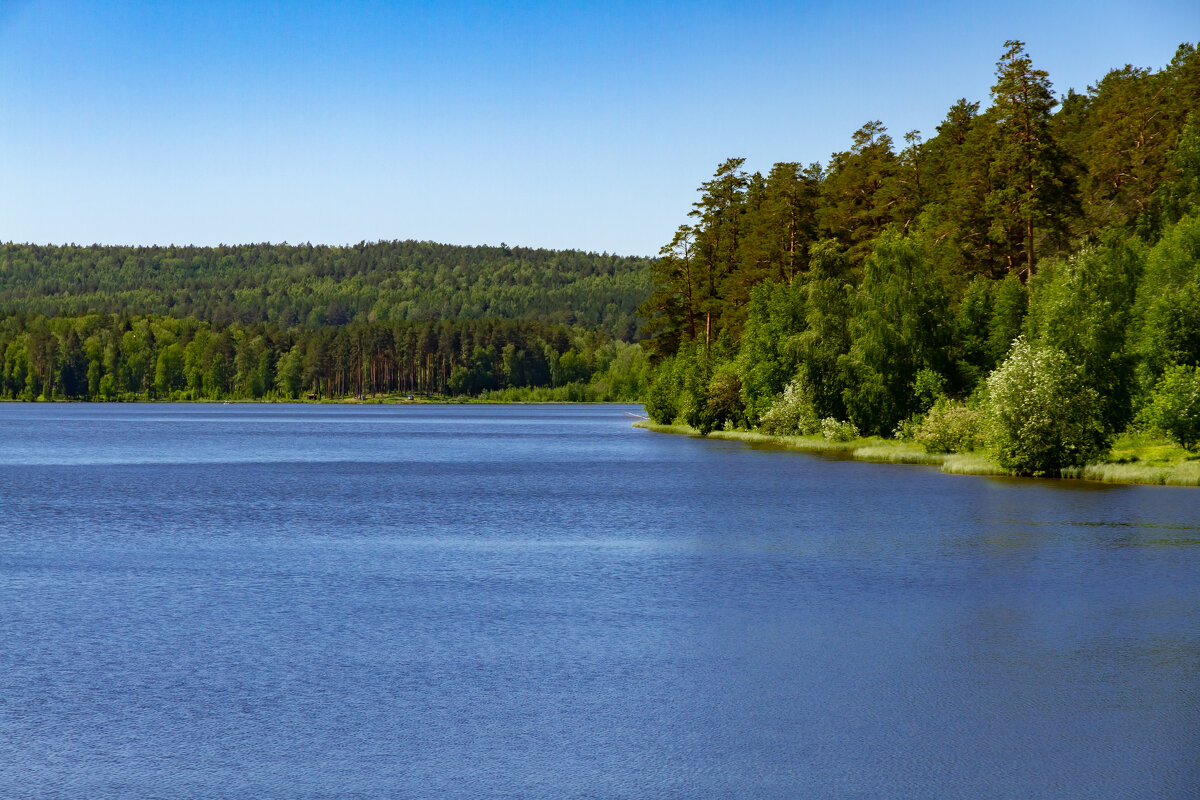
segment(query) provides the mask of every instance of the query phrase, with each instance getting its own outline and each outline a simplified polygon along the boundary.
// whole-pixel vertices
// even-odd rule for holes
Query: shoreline
[[[1001,467],[984,453],[946,454],[928,453],[916,446],[879,437],[864,437],[842,442],[833,441],[819,437],[779,436],[744,430],[716,430],[702,437],[697,430],[686,425],[664,425],[648,421],[637,421],[632,426],[653,432],[746,442],[750,444],[770,445],[812,454],[839,454],[856,461],[936,467],[945,474],[990,477],[1026,478],[1034,480],[1067,480],[1118,485],[1147,485],[1189,487],[1200,486],[1200,458],[1157,464],[1123,460],[1100,462],[1066,469],[1058,476],[1036,476],[1022,475]]]

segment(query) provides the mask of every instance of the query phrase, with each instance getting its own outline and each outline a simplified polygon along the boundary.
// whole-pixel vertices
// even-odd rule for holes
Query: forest
[[[1186,43],[1161,70],[1127,66],[1112,70],[1085,91],[1056,96],[1048,73],[1036,67],[1022,42],[1008,41],[998,61],[988,104],[964,98],[953,104],[931,137],[909,131],[898,145],[880,121],[869,121],[854,133],[848,150],[833,154],[826,165],[777,162],[767,174],[745,172],[743,158],[728,159],[699,189],[699,199],[651,268],[653,292],[641,308],[655,367],[645,407],[657,424],[684,423],[702,432],[731,427],[794,436],[883,436],[920,442],[931,452],[989,451],[1008,470],[1040,475],[1102,457],[1115,436],[1130,430],[1155,431],[1190,449],[1200,437],[1200,54]]]
[[[644,391],[649,365],[645,354],[638,346],[610,338],[598,331],[527,320],[483,319],[428,322],[361,323],[285,330],[270,323],[221,326],[190,318],[159,316],[97,315],[62,317],[16,314],[0,320],[0,352],[4,356],[0,380],[0,397],[19,400],[181,400],[366,398],[391,395],[433,397],[463,396],[523,400],[636,400]]]
[[[153,247],[0,245],[0,399],[137,400],[320,399],[398,395],[432,397],[465,396],[515,400],[637,400],[644,388],[648,366],[643,350],[629,344],[638,327],[637,307],[648,296],[648,258],[510,247],[466,247],[409,241],[365,243],[350,247],[269,244],[213,247]]]
[[[615,339],[632,340],[638,325],[636,309],[648,292],[647,271],[651,258],[501,246],[466,247],[413,241],[387,241],[345,246],[266,244],[207,247],[182,246],[148,247],[0,244],[0,313],[29,313],[53,316],[132,313],[195,318],[218,325],[272,323],[284,328],[338,326],[353,322],[417,322],[448,319],[519,318],[602,329]]]

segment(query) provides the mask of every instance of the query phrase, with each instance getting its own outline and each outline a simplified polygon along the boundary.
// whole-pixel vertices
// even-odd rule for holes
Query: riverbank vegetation
[[[910,131],[899,149],[880,121],[867,122],[826,165],[779,162],[765,175],[743,171],[744,159],[728,159],[700,189],[700,198],[652,267],[653,293],[642,309],[655,367],[645,406],[653,422],[718,435],[849,445],[863,457],[940,463],[947,471],[1142,479],[1157,483],[1196,483],[1200,414],[1200,53],[1186,43],[1164,69],[1117,68],[1085,91],[1056,96],[1047,73],[1035,67],[1022,42],[1006,42],[987,107],[966,98],[955,103],[929,139]]]

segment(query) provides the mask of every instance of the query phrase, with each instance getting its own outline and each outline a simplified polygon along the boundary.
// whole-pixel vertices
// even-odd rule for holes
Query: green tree
[[[822,417],[844,418],[843,383],[839,368],[839,358],[850,349],[848,321],[851,314],[851,298],[854,288],[849,264],[836,241],[826,239],[810,247],[809,273],[804,296],[804,329],[788,343],[795,351],[798,365],[797,374],[809,389],[817,413]]]
[[[280,356],[276,370],[276,388],[284,397],[292,399],[298,398],[303,386],[303,353],[299,345],[293,345],[287,352]]]
[[[695,335],[703,340],[706,356],[719,333],[728,327],[738,332],[753,282],[753,276],[748,276],[740,269],[744,262],[741,252],[745,230],[746,193],[750,181],[742,168],[745,158],[730,158],[721,164],[712,179],[700,185],[701,197],[688,214],[697,219],[694,263],[697,268],[697,324],[704,329]]]
[[[992,188],[986,199],[986,208],[992,220],[989,235],[1006,253],[1010,270],[1033,275],[1037,245],[1041,240],[1053,247],[1062,246],[1066,221],[1076,202],[1075,189],[1067,169],[1066,155],[1052,134],[1051,113],[1057,104],[1047,72],[1034,68],[1022,42],[1011,40],[1005,43],[1006,50],[997,65],[997,80],[992,89],[993,104],[989,112],[996,125],[996,141],[992,164]]]
[[[1144,424],[1171,437],[1186,449],[1194,451],[1200,444],[1200,366],[1174,365],[1167,367],[1152,394],[1149,402],[1140,415]]]
[[[172,392],[182,389],[186,385],[185,372],[185,356],[183,348],[176,342],[159,351],[156,365],[154,385],[159,396],[169,396]]]
[[[1141,323],[1136,335],[1142,385],[1148,388],[1155,384],[1167,365],[1174,363],[1188,365],[1200,364],[1200,212],[1186,217],[1167,229],[1162,238],[1148,253],[1144,277],[1138,289],[1136,317]]]
[[[881,232],[892,219],[895,197],[889,189],[892,185],[889,180],[898,167],[892,141],[883,124],[877,120],[866,123],[854,134],[850,151],[832,154],[821,189],[823,201],[819,213],[823,229],[842,243],[851,262],[856,264],[870,253],[870,240]]]
[[[949,370],[947,355],[952,323],[947,287],[918,243],[892,229],[874,240],[872,254],[864,263],[864,277],[856,297],[856,311],[850,323],[851,348],[840,360],[842,370],[849,377],[842,396],[850,419],[864,432],[888,435],[898,422],[918,410],[914,384],[919,372],[926,369],[943,377]]]
[[[1132,326],[1136,286],[1141,273],[1143,255],[1136,246],[1114,241],[1099,247],[1085,248],[1064,261],[1050,262],[1033,281],[1029,314],[1025,322],[1029,338],[1064,352],[1079,369],[1082,380],[1099,393],[1106,425],[1112,430],[1121,430],[1131,419],[1133,398],[1136,388],[1134,354],[1126,341]]]
[[[69,329],[62,339],[57,354],[58,370],[57,383],[64,397],[75,399],[86,398],[88,389],[87,374],[87,361],[80,341],[74,329]]]
[[[816,240],[816,211],[819,205],[821,170],[815,163],[803,171],[797,162],[776,163],[762,185],[760,198],[757,203],[748,202],[745,237],[742,250],[744,262],[743,270],[749,282],[756,284],[769,279],[789,287],[806,268],[808,247]]]
[[[643,331],[653,352],[660,357],[673,356],[683,342],[695,340],[697,336],[697,320],[701,295],[698,283],[699,277],[695,262],[695,230],[689,226],[680,226],[669,244],[663,247],[656,262],[651,265],[650,276],[653,288],[649,298],[637,310],[646,320]]]
[[[1007,271],[1007,263],[1002,261],[989,234],[991,221],[985,202],[994,187],[991,165],[996,144],[995,127],[990,116],[979,116],[979,102],[968,102],[965,98],[957,101],[937,129],[937,134],[925,147],[924,165],[930,175],[923,188],[923,195],[928,198],[918,223],[943,245],[935,251],[947,270],[956,274],[984,274],[994,276]]]
[[[1028,290],[1015,274],[1010,273],[1003,280],[994,282],[990,286],[992,297],[992,314],[989,320],[987,339],[988,361],[989,365],[997,365],[1005,359],[1009,352],[1013,342],[1022,332],[1025,318],[1028,312]]]
[[[755,423],[795,375],[799,365],[795,338],[804,329],[806,286],[798,282],[790,286],[768,281],[756,286],[752,293],[747,321],[743,330],[737,361],[746,414],[751,424]]]

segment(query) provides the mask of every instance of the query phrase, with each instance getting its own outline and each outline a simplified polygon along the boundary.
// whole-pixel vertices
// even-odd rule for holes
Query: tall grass
[[[840,441],[835,441],[815,436],[791,436],[766,434],[756,431],[734,430],[718,430],[710,433],[709,437],[731,440],[774,444],[798,450],[824,452],[837,451],[842,452],[853,451],[862,440]]]
[[[941,471],[948,474],[987,476],[995,476],[1012,475],[1011,471],[1003,468],[984,453],[971,452],[962,454],[952,454],[945,456],[942,464]]]
[[[1077,468],[1069,468],[1063,471],[1063,477],[1077,478],[1108,483],[1188,486],[1200,486],[1200,463],[1189,461],[1180,461],[1171,464],[1115,463],[1099,463]]]
[[[856,460],[860,460],[885,463],[933,465],[941,464],[946,458],[944,454],[929,453],[922,449],[902,443],[870,445],[855,448],[853,455]]]

